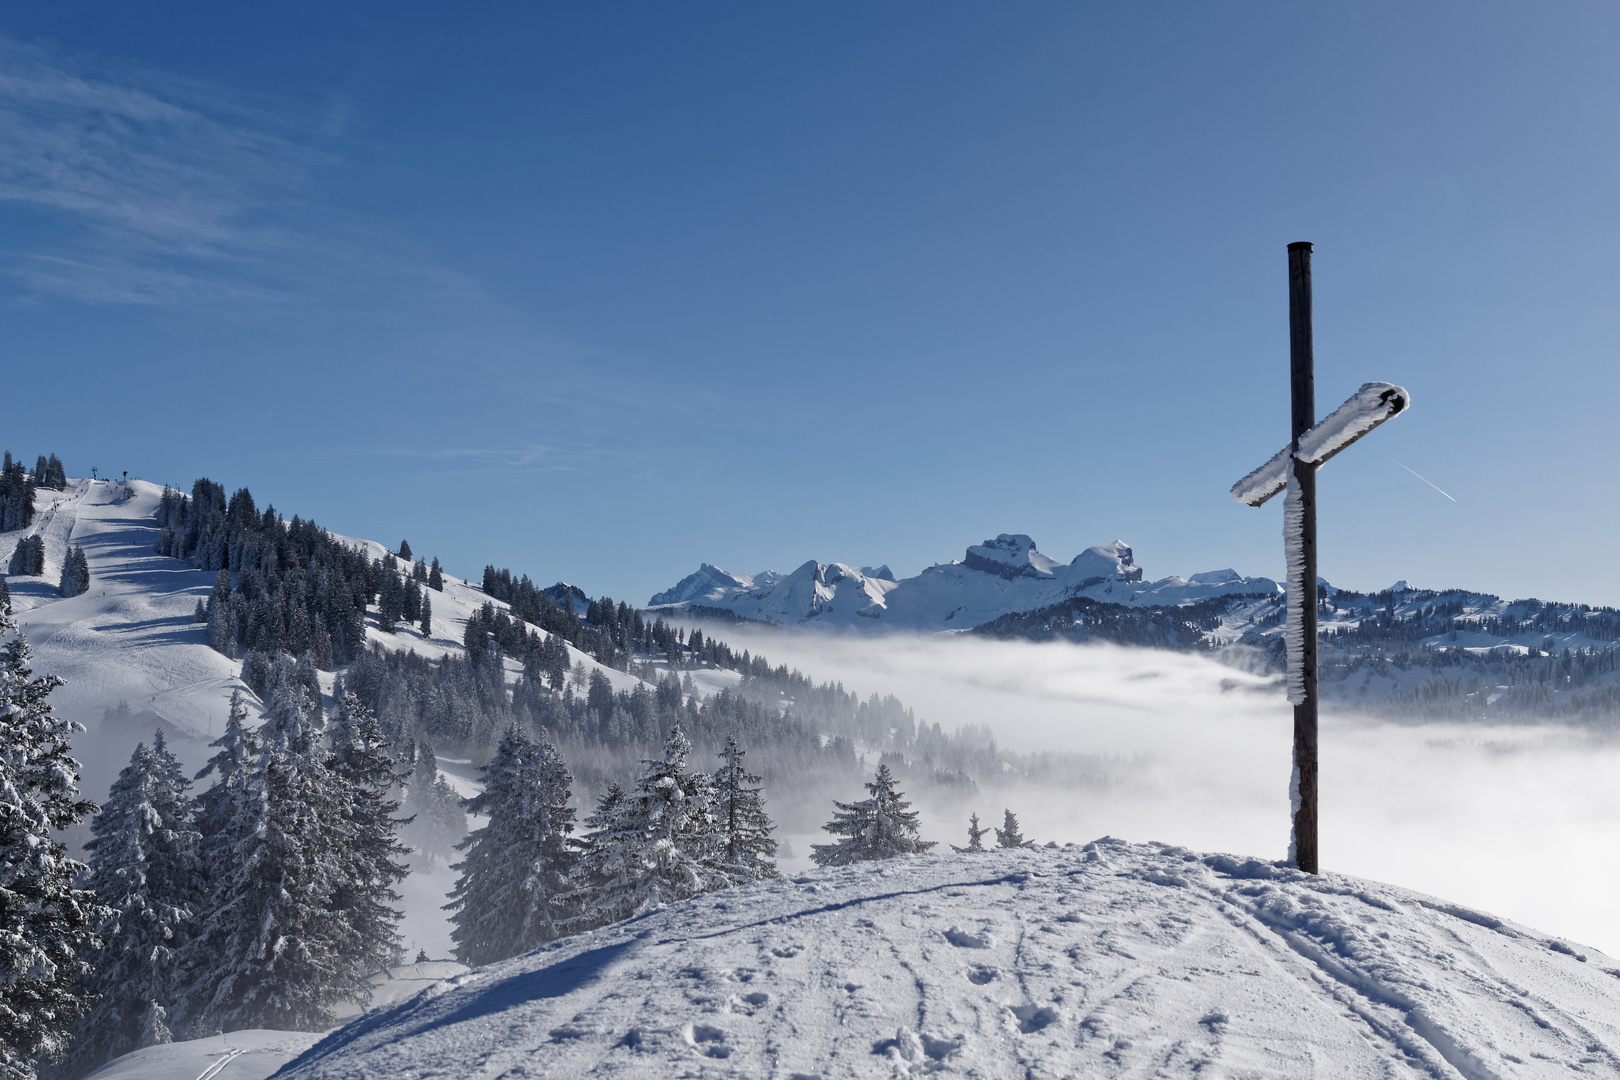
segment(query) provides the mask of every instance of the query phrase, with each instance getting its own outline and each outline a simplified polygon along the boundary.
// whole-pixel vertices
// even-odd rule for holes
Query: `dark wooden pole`
[[[1294,465],[1301,500],[1304,579],[1307,595],[1298,608],[1302,618],[1302,648],[1304,700],[1294,706],[1294,765],[1297,775],[1299,801],[1294,824],[1296,866],[1307,873],[1318,873],[1318,840],[1317,563],[1315,497],[1315,467],[1295,460]],[[1290,361],[1293,444],[1315,424],[1311,264],[1312,245],[1306,241],[1289,244]]]

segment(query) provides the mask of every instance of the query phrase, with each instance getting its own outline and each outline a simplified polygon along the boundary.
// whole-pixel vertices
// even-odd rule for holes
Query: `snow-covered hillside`
[[[1121,540],[1088,548],[1066,564],[1042,554],[1028,535],[1004,534],[968,548],[962,560],[930,567],[915,577],[896,580],[886,567],[858,569],[844,564],[808,562],[789,574],[769,572],[736,576],[709,564],[649,601],[653,608],[708,608],[725,610],[742,617],[782,625],[932,632],[967,629],[1009,613],[1028,611],[1076,597],[1128,605],[1169,605],[1221,596],[1278,593],[1278,583],[1266,578],[1246,578],[1229,569],[1146,582],[1129,546]]]
[[[969,1076],[1524,1077],[1620,1074],[1620,967],[1605,955],[1466,908],[1394,887],[1331,874],[1313,877],[1270,863],[1106,839],[1088,845],[964,856],[941,854],[815,872],[695,899],[450,980],[333,1033],[286,1069],[288,1080],[461,1075],[575,1077],[894,1077],[935,1072]]]
[[[154,552],[159,530],[154,518],[163,488],[150,484],[71,479],[63,492],[40,489],[34,523],[29,528],[0,533],[0,568],[23,536],[40,535],[45,542],[45,574],[6,577],[16,615],[35,653],[35,670],[60,675],[67,681],[50,698],[56,710],[89,728],[73,744],[82,766],[81,791],[91,799],[101,799],[138,741],[149,741],[158,729],[192,772],[208,758],[207,743],[222,732],[232,690],[239,690],[256,706],[257,700],[241,678],[242,664],[210,648],[195,617],[196,605],[207,598],[216,575]],[[445,574],[443,592],[433,592],[432,635],[402,624],[392,635],[377,631],[374,614],[368,617],[367,639],[392,650],[409,649],[429,658],[465,653],[462,636],[469,616],[486,603],[505,609],[476,586]],[[442,905],[453,876],[441,865],[419,867],[405,885],[408,915],[403,929],[407,947],[445,956],[450,943]],[[83,546],[90,568],[90,588],[85,594],[63,599],[55,587],[69,546]],[[641,685],[633,675],[605,666],[569,645],[570,668],[602,674],[617,691]],[[470,792],[475,773],[468,761],[441,760],[451,782]],[[339,537],[374,560],[388,549],[373,541]],[[320,673],[323,691],[332,690],[334,673]],[[722,683],[729,672],[704,672],[711,682]],[[521,667],[508,659],[509,677],[515,679]]]
[[[121,1056],[90,1074],[90,1080],[189,1080],[205,1076],[206,1080],[265,1080],[322,1038],[321,1033],[249,1029],[198,1039],[178,1041],[144,1048]],[[469,970],[459,963],[439,961],[400,965],[372,977],[372,1009],[386,1008],[409,999],[431,986],[463,975]],[[345,1015],[360,1015],[358,1008]]]
[[[162,489],[157,485],[74,479],[65,492],[40,492],[40,510],[30,528],[0,534],[0,565],[22,537],[37,534],[45,538],[46,568],[42,577],[8,576],[14,611],[35,652],[37,669],[60,675],[68,682],[52,696],[53,705],[118,745],[112,756],[120,767],[136,739],[149,738],[155,725],[181,740],[206,740],[219,735],[232,689],[252,695],[240,678],[241,665],[209,647],[194,614],[198,602],[207,598],[215,575],[153,552],[159,531],[154,519]],[[373,617],[367,626],[367,639],[391,649],[411,649],[430,659],[465,651],[461,642],[469,615],[492,600],[479,587],[445,574],[443,592],[434,594],[433,634],[424,637],[417,627],[401,626],[391,635],[377,631]],[[90,562],[91,588],[83,595],[62,599],[55,585],[69,545],[82,545]],[[618,690],[636,685],[635,676],[602,666],[570,646],[570,663],[601,671]],[[87,739],[87,790],[96,793],[102,772],[96,739]],[[388,548],[374,541],[338,537],[373,559],[385,555]],[[122,701],[129,712],[102,716]],[[323,688],[330,689],[332,675],[323,673]]]

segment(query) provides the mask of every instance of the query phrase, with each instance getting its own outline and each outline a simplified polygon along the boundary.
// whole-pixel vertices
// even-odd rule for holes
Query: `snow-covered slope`
[[[1174,604],[1225,595],[1278,593],[1277,583],[1267,578],[1246,578],[1229,569],[1146,582],[1129,546],[1121,540],[1088,548],[1066,564],[1045,555],[1026,534],[1004,534],[968,548],[962,560],[930,567],[915,577],[896,580],[886,567],[858,569],[844,564],[807,562],[788,575],[769,572],[736,576],[709,564],[649,601],[654,608],[717,608],[748,618],[777,624],[929,632],[967,629],[1006,614],[1036,609],[1078,596],[1127,605]]]
[[[1527,1077],[1620,1074],[1620,968],[1605,956],[1477,912],[1391,886],[1330,874],[1315,878],[1273,864],[1105,839],[1086,846],[924,857],[821,871],[693,900],[445,982],[334,1033],[285,1069],[289,1080],[446,1076],[887,1078],[935,1072],[982,1077],[1137,1076],[1180,1077]]]
[[[264,1080],[323,1037],[321,1033],[252,1029],[198,1039],[181,1041],[144,1048],[119,1057],[89,1075],[95,1080],[192,1080],[201,1076],[209,1080]],[[464,974],[469,970],[457,962],[431,961],[397,966],[372,977],[372,1009],[386,1008],[411,998],[429,987]],[[342,1015],[355,1016],[361,1012],[357,1009]]]
[[[174,737],[205,741],[220,733],[232,689],[253,697],[239,678],[241,665],[210,648],[194,615],[197,602],[207,597],[215,575],[153,552],[158,533],[154,518],[162,488],[145,482],[117,483],[77,479],[63,493],[40,491],[38,513],[30,528],[0,534],[0,567],[22,537],[37,533],[45,539],[46,573],[38,577],[7,577],[16,614],[34,650],[37,670],[61,675],[68,683],[53,694],[52,704],[74,718],[98,726],[81,750],[90,757],[86,790],[99,795],[110,776],[100,775],[97,736],[117,744],[116,765],[121,766],[135,740],[149,738],[157,725]],[[410,649],[432,658],[464,651],[461,643],[468,616],[487,602],[504,609],[478,587],[446,574],[444,592],[433,594],[433,633],[428,637],[409,625],[385,635],[370,621],[367,638],[391,649]],[[89,561],[92,585],[87,593],[64,600],[55,588],[68,545],[82,545]],[[570,646],[570,663],[602,671],[617,689],[628,689],[638,681],[632,675],[604,667]],[[126,733],[99,722],[103,712],[123,701],[129,705]],[[389,550],[378,542],[338,537],[376,559]]]
[[[123,1055],[90,1074],[88,1080],[265,1080],[320,1039],[319,1033],[250,1029],[199,1039],[152,1046]]]

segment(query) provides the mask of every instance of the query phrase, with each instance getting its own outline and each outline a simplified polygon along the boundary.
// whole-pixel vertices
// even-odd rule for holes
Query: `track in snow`
[[[407,1003],[339,1030],[286,1069],[288,1078],[598,1076],[876,1077],[936,1072],[990,1077],[1137,1076],[1509,1077],[1620,1073],[1620,968],[1606,957],[1406,890],[1336,875],[1313,878],[1273,864],[1105,839],[1086,846],[912,859],[809,874],[697,899],[440,984]]]

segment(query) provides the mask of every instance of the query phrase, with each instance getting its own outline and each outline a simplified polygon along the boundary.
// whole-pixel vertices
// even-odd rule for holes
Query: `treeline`
[[[414,774],[400,770],[381,726],[353,693],[342,693],[334,717],[325,718],[310,662],[283,659],[267,673],[268,718],[255,730],[242,695],[234,695],[218,751],[196,778],[214,782],[198,796],[161,737],[138,747],[92,821],[88,867],[61,860],[81,874],[75,905],[84,916],[73,947],[57,1015],[62,1026],[52,1044],[69,1052],[45,1076],[71,1080],[130,1050],[183,1038],[253,1028],[320,1030],[333,1025],[335,1005],[370,1001],[370,975],[402,960],[398,885],[409,870],[399,834],[416,823],[400,814],[402,781],[412,807],[445,802],[448,789],[425,751]],[[750,772],[737,739],[728,737],[714,772],[693,767],[691,744],[677,726],[633,783],[611,785],[577,836],[570,773],[555,746],[516,727],[506,732],[485,772],[484,790],[465,806],[488,822],[456,845],[464,854],[450,904],[457,958],[483,965],[683,898],[775,876],[773,824],[765,810],[760,777]]]
[[[55,454],[41,455],[37,458],[34,470],[31,474],[20,460],[14,462],[10,452],[6,451],[0,464],[0,533],[28,527],[33,523],[35,508],[35,491],[39,489],[64,490],[66,486],[65,469]]]
[[[1367,593],[1321,587],[1318,596],[1320,680],[1324,698],[1391,716],[1418,719],[1560,720],[1620,724],[1620,609],[1525,600],[1503,605],[1497,597],[1463,591],[1391,590]],[[1219,651],[1232,637],[1246,659],[1256,657],[1264,670],[1281,674],[1287,662],[1281,629],[1287,612],[1282,596],[1232,596],[1173,607],[1133,607],[1078,598],[1030,612],[1007,615],[975,628],[974,633],[1002,639],[1092,641],[1193,652]],[[1533,640],[1520,647],[1468,646],[1482,638]],[[1557,643],[1576,634],[1601,645],[1570,648]],[[1221,636],[1223,624],[1243,628]]]
[[[1107,642],[1122,645],[1188,651],[1209,651],[1212,647],[1208,634],[1218,628],[1235,601],[1233,597],[1219,597],[1181,606],[1151,606],[1133,607],[1078,597],[1032,611],[1008,614],[972,628],[974,634],[1001,639],[1017,639],[1035,641]]]
[[[1458,590],[1386,590],[1370,593],[1322,588],[1318,600],[1320,619],[1338,624],[1323,629],[1320,641],[1321,683],[1325,697],[1392,716],[1420,720],[1562,721],[1613,724],[1620,719],[1620,690],[1616,678],[1620,646],[1560,647],[1557,640],[1575,633],[1595,642],[1620,642],[1620,609],[1529,600],[1500,605],[1497,597]],[[1241,640],[1265,647],[1270,668],[1282,672],[1285,660],[1280,639],[1268,640],[1253,630]],[[1541,641],[1519,648],[1464,645],[1476,635],[1499,640],[1541,635]],[[1281,603],[1270,622],[1281,624]]]
[[[399,958],[399,885],[408,871],[398,833],[395,765],[374,719],[350,697],[328,725],[317,696],[288,679],[274,688],[269,716],[257,730],[247,727],[248,709],[240,694],[234,695],[224,734],[211,745],[219,749],[197,778],[213,776],[213,785],[194,798],[179,764],[159,735],[152,746],[140,745],[92,822],[86,885],[107,909],[98,931],[100,947],[86,950],[80,992],[94,1005],[75,1027],[72,1053],[52,1075],[72,1078],[141,1046],[247,1028],[318,1030],[333,1024],[335,1004],[369,1001],[369,975]]]
[[[923,724],[893,696],[862,700],[836,683],[817,684],[800,673],[731,647],[699,627],[687,629],[605,596],[593,599],[565,583],[542,589],[527,576],[487,565],[481,585],[492,599],[468,618],[462,637],[466,652],[431,661],[407,648],[366,647],[368,612],[385,632],[413,622],[431,634],[431,592],[444,587],[438,560],[409,562],[409,544],[401,543],[400,555],[369,559],[310,521],[282,519],[271,506],[260,511],[245,488],[226,498],[223,486],[202,478],[187,496],[165,489],[158,512],[158,551],[219,572],[212,593],[196,612],[216,650],[245,659],[244,678],[260,694],[282,655],[315,670],[346,668],[345,686],[378,716],[398,760],[405,761],[418,742],[484,760],[508,728],[546,733],[578,759],[583,779],[596,791],[629,755],[649,756],[677,724],[706,752],[732,733],[754,746],[764,776],[842,782],[858,767],[857,745],[910,781],[950,791],[974,790],[978,778],[1000,778],[1003,768],[995,750]],[[704,669],[736,672],[742,679],[734,690],[704,695],[681,674]],[[646,685],[615,691],[605,675],[570,662],[569,645],[605,667],[629,672]],[[796,822],[810,807],[807,799],[788,801]],[[514,681],[505,666],[510,658],[521,671]]]
[[[431,591],[443,588],[439,563],[403,562],[392,555],[369,560],[359,547],[348,547],[312,521],[282,519],[272,505],[259,512],[248,489],[240,489],[227,500],[222,485],[200,478],[188,497],[165,487],[156,515],[160,530],[156,551],[218,573],[210,598],[198,606],[197,619],[206,623],[209,645],[233,658],[254,650],[311,657],[316,667],[326,671],[351,662],[364,651],[367,608],[376,605],[378,629],[393,633],[401,622],[431,627]]]

